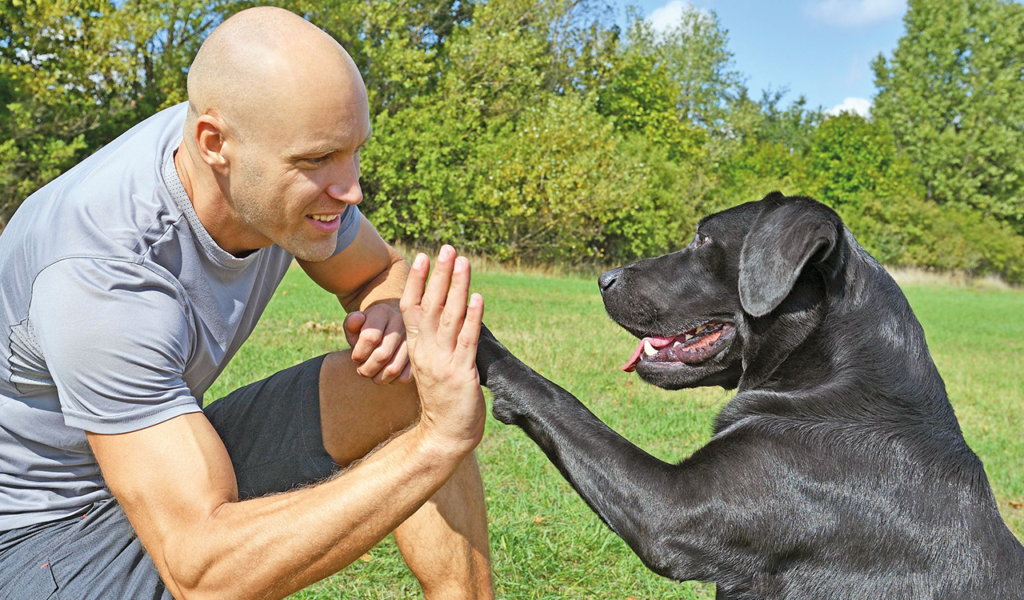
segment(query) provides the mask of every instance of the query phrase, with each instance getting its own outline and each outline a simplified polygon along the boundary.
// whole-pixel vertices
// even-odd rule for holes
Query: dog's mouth
[[[709,321],[682,333],[668,337],[644,337],[630,360],[620,367],[623,371],[632,372],[639,363],[650,364],[657,363],[670,364],[677,363],[692,365],[702,363],[714,357],[728,347],[735,333],[735,327],[732,323],[717,321]]]

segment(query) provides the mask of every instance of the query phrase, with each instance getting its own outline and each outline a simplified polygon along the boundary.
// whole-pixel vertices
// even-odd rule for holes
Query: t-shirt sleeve
[[[360,210],[354,205],[349,205],[342,214],[338,232],[337,243],[335,250],[332,256],[338,254],[350,245],[355,239],[358,233],[360,224],[362,220]]]
[[[42,271],[34,283],[29,319],[57,390],[66,425],[96,433],[111,434],[139,430],[189,412],[200,412],[201,408],[184,381],[184,371],[192,344],[191,328],[175,287],[163,278],[141,265],[125,261],[74,258],[60,261]]]

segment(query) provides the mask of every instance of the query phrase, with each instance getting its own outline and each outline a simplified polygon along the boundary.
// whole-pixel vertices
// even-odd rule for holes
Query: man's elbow
[[[248,592],[243,581],[239,580],[232,583],[225,583],[222,578],[214,574],[211,569],[206,570],[192,566],[171,567],[169,563],[168,575],[164,577],[164,582],[168,589],[176,600],[248,600],[256,598],[266,598],[266,595],[254,595]]]
[[[170,552],[165,558],[165,569],[160,569],[162,578],[166,586],[176,600],[203,600],[232,597],[232,590],[216,589],[213,581],[214,577],[212,573],[214,566],[194,555],[176,556]]]
[[[246,573],[232,573],[232,566],[225,561],[228,557],[202,542],[198,537],[204,535],[194,530],[190,533],[184,531],[174,539],[168,540],[163,544],[162,563],[158,568],[166,586],[176,600],[245,600],[262,596],[252,594],[246,582]]]

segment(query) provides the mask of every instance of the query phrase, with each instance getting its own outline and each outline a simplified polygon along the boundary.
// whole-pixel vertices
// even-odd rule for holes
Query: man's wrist
[[[426,460],[440,465],[456,467],[479,443],[479,439],[472,439],[460,440],[444,435],[427,425],[421,420],[405,434],[412,436],[413,448]]]

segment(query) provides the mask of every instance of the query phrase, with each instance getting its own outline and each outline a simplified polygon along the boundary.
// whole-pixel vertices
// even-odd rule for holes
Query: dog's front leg
[[[481,340],[477,361],[482,383],[491,389],[494,399],[493,413],[499,421],[518,426],[537,443],[579,494],[610,528],[624,540],[650,569],[664,576],[679,579],[705,578],[699,565],[694,564],[677,535],[681,520],[680,506],[688,501],[688,493],[679,484],[680,474],[677,466],[666,463],[646,453],[609,428],[571,394],[538,374],[512,355],[486,329]]]

